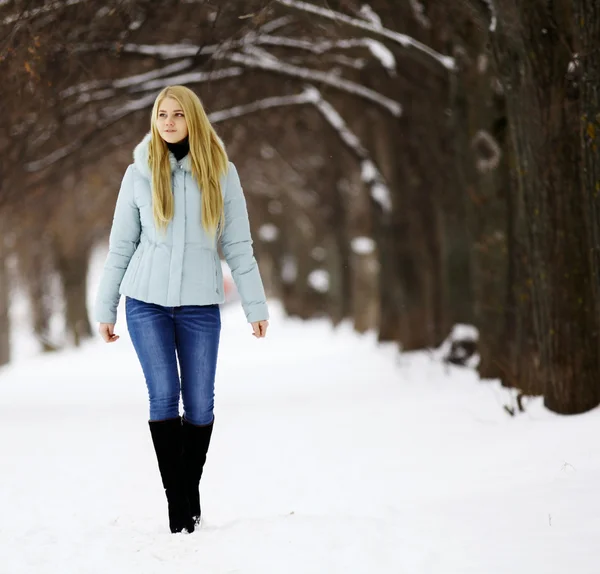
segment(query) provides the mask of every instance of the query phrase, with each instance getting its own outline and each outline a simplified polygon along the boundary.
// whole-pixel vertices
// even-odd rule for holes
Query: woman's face
[[[183,111],[177,101],[167,96],[160,104],[156,121],[156,125],[161,136],[166,143],[176,143],[184,139],[188,134],[188,129],[186,120]]]

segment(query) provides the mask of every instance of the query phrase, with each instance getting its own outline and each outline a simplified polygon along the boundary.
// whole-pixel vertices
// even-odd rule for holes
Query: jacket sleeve
[[[109,248],[96,298],[94,315],[96,320],[101,323],[116,323],[117,309],[120,298],[119,289],[124,275],[130,260],[136,249],[139,242],[141,229],[139,211],[134,201],[134,168],[131,164],[124,174],[117,200],[109,240]]]
[[[225,221],[220,240],[224,257],[231,270],[234,281],[241,299],[243,308],[248,322],[254,322],[268,319],[269,317],[265,294],[258,266],[253,253],[251,233],[245,198],[237,171],[234,165],[230,161],[226,181],[226,187],[224,195],[224,211]]]

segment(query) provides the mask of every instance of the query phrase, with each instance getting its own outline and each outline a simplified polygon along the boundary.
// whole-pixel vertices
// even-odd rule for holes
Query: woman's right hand
[[[105,342],[109,343],[117,341],[119,338],[119,336],[114,334],[114,328],[115,324],[107,323],[99,323],[99,332]]]

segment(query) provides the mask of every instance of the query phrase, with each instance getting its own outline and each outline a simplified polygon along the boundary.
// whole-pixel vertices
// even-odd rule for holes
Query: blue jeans
[[[215,377],[221,326],[219,305],[166,307],[126,297],[126,315],[128,330],[144,374],[148,390],[150,406],[150,421],[156,421],[177,418],[179,413],[180,394],[183,400],[184,417],[189,423],[200,426],[210,424],[213,420]]]

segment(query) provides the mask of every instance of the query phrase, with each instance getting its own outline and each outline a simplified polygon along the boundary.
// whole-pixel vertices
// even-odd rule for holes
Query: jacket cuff
[[[114,313],[108,310],[96,310],[95,316],[96,322],[101,323],[106,323],[115,324],[117,320],[117,314],[115,311]]]
[[[250,308],[244,309],[248,323],[251,323],[259,321],[268,320],[269,318],[268,308],[266,303],[260,303],[258,304],[253,304]]]

